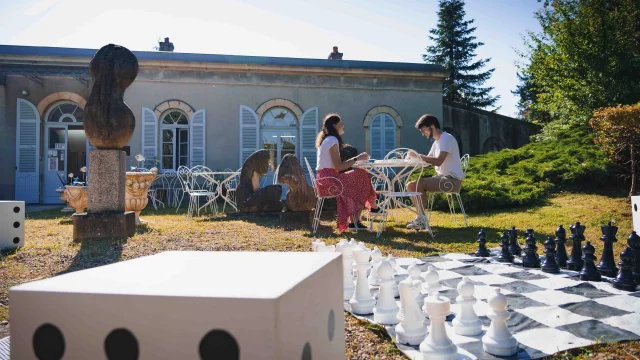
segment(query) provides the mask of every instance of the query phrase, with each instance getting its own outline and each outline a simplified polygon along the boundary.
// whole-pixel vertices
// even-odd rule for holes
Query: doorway
[[[87,139],[84,131],[82,125],[64,125],[55,125],[47,126],[45,130],[45,154],[43,194],[43,203],[48,204],[56,204],[61,203],[60,198],[60,194],[56,190],[74,182],[76,180],[81,182],[85,181],[81,168],[87,166]]]

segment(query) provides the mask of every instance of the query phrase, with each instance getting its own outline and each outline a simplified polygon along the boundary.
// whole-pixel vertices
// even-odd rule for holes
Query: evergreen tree
[[[475,60],[475,50],[484,43],[476,41],[476,37],[471,34],[477,29],[470,26],[475,20],[465,20],[464,0],[439,0],[439,7],[437,28],[431,29],[429,39],[435,43],[426,48],[427,54],[423,55],[423,61],[441,65],[451,74],[445,80],[443,86],[443,96],[445,100],[466,104],[470,106],[482,108],[494,106],[500,96],[490,96],[493,87],[481,87],[488,80],[495,69],[479,72],[491,59],[485,59]]]

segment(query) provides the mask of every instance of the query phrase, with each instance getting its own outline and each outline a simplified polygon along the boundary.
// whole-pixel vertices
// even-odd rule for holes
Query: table
[[[431,165],[429,163],[414,159],[394,159],[374,160],[373,159],[366,161],[358,161],[352,167],[362,169],[368,172],[375,178],[384,182],[386,189],[381,191],[376,190],[376,192],[385,198],[379,205],[382,210],[380,213],[374,215],[374,219],[379,216],[382,217],[377,233],[377,238],[386,227],[387,218],[389,209],[394,205],[399,208],[405,208],[416,214],[424,227],[433,239],[433,234],[429,224],[428,213],[424,210],[421,216],[416,207],[398,200],[398,198],[407,197],[412,197],[417,204],[424,209],[424,205],[419,192],[408,192],[405,188],[405,181],[415,170],[421,170]],[[370,225],[370,230],[373,230],[373,221]],[[392,170],[399,167],[399,171]],[[397,187],[401,191],[394,191]]]
[[[216,186],[216,191],[213,191],[214,195],[206,204],[199,208],[199,210],[213,203],[214,207],[217,213],[217,209],[216,200],[221,197],[225,202],[225,204],[228,204],[238,211],[235,202],[229,197],[229,193],[223,195],[222,188],[227,184],[232,181],[235,177],[240,175],[240,172],[234,171],[224,171],[220,172],[196,172],[192,174],[198,175],[204,178],[212,184],[212,190],[214,185]],[[216,179],[216,176],[222,176],[223,179],[221,180]],[[217,214],[215,214],[214,213],[214,218],[217,218]]]

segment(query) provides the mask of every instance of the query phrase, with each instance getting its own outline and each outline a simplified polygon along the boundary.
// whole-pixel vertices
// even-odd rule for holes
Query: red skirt
[[[326,168],[317,171],[316,185],[318,190],[319,196],[337,196],[337,219],[339,232],[343,232],[348,226],[348,218],[363,209],[362,204],[369,210],[375,204],[376,198],[376,194],[371,182],[369,175],[364,169],[356,169],[341,173],[334,169]],[[322,179],[326,177],[337,178],[341,183],[329,178]]]

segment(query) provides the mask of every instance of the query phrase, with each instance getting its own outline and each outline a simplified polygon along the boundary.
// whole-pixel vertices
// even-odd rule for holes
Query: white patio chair
[[[316,180],[314,173],[306,157],[304,158],[316,197],[317,201],[314,211],[314,215],[312,227],[312,234],[315,235],[320,221],[320,217],[323,205],[325,200],[331,198],[337,198],[341,196],[344,190],[342,182],[338,178],[332,177],[324,177]],[[327,190],[328,194],[320,195],[317,185],[317,181],[325,185],[330,185]]]
[[[233,178],[224,184],[227,194],[227,196],[231,202],[235,205],[236,201],[235,195],[240,178],[241,168],[236,171],[236,175],[233,176]],[[227,202],[225,200],[222,211],[224,214]],[[223,171],[228,172],[234,172],[234,170],[228,168]]]
[[[187,189],[186,184],[189,180],[190,176],[190,169],[185,166],[180,166],[177,171],[176,175],[177,177],[177,181],[180,185],[180,188],[176,190],[175,194],[176,196],[176,213],[178,212],[183,200],[185,194]]]
[[[453,192],[447,189],[449,187],[453,184],[442,183],[441,180],[440,189],[446,197],[451,215],[452,215],[452,220],[455,225],[456,222],[455,215],[455,198],[460,206],[460,210],[463,216],[466,228],[469,226],[467,217],[460,194],[460,192]],[[469,154],[465,154],[460,160],[462,165],[463,173],[466,175],[468,169],[470,158]],[[438,194],[433,192],[428,194],[428,212],[432,212],[432,208],[434,203],[435,195]]]
[[[184,184],[185,186],[185,191],[189,196],[189,204],[187,218],[190,219],[195,211],[199,217],[201,208],[199,205],[199,201],[202,197],[209,203],[208,205],[214,215],[217,211],[217,207],[215,201],[211,201],[216,193],[210,190],[210,181],[201,178],[202,176],[197,172],[189,172],[187,178]]]

